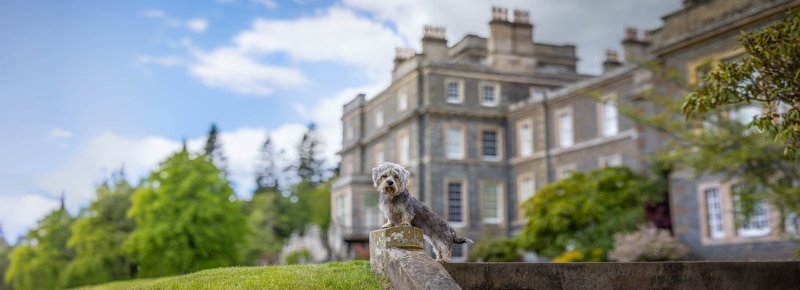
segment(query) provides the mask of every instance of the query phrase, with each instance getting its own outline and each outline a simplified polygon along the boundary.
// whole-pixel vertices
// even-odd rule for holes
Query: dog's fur
[[[442,263],[446,263],[450,261],[453,243],[461,244],[465,243],[472,244],[473,240],[457,237],[453,228],[448,225],[446,221],[437,215],[427,206],[414,197],[410,195],[406,186],[411,173],[397,163],[386,162],[372,169],[372,175],[375,188],[380,192],[379,207],[387,221],[383,228],[398,226],[414,226],[422,229],[425,238],[431,245],[436,256],[436,260]]]

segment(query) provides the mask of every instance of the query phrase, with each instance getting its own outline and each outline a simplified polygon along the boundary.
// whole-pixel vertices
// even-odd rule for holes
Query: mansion
[[[626,166],[639,171],[647,170],[650,155],[659,149],[666,137],[631,121],[618,112],[617,103],[629,101],[646,90],[661,90],[663,82],[647,68],[638,65],[632,60],[650,60],[679,73],[690,83],[696,81],[698,68],[709,59],[733,57],[740,53],[735,37],[742,31],[761,27],[782,17],[789,8],[800,6],[800,0],[685,0],[682,8],[664,16],[662,27],[645,31],[627,27],[622,38],[623,52],[607,51],[603,74],[598,76],[579,74],[576,69],[577,58],[574,45],[537,42],[533,37],[533,27],[527,11],[493,7],[489,37],[469,35],[449,46],[442,27],[425,26],[421,52],[398,48],[394,62],[391,84],[380,93],[369,98],[361,94],[343,106],[341,164],[340,176],[332,187],[332,220],[330,236],[334,259],[350,258],[367,244],[369,232],[380,228],[384,220],[377,206],[378,196],[371,179],[371,169],[385,160],[401,164],[412,173],[408,191],[456,228],[458,235],[478,241],[490,237],[513,237],[525,226],[519,205],[545,185],[559,180],[573,171],[588,171],[606,166]],[[764,205],[746,225],[735,226],[735,201],[731,193],[731,185],[719,178],[674,172],[670,179],[668,224],[677,238],[690,247],[692,258],[701,260],[784,259],[792,256],[797,245],[788,237],[798,229],[783,221],[779,212]],[[453,261],[465,261],[469,250],[467,245],[454,245]],[[588,91],[600,97],[590,97]]]

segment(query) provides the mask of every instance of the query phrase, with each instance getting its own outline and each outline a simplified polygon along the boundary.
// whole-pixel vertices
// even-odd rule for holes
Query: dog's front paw
[[[400,225],[401,226],[411,226],[410,223],[411,222],[403,221],[405,222],[401,222]]]
[[[395,226],[390,222],[385,223],[382,227],[382,228],[386,229],[384,228],[389,228]]]

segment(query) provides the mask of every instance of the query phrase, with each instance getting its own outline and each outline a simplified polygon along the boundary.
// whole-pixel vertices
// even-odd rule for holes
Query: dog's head
[[[404,191],[410,174],[411,173],[401,166],[397,164],[389,162],[385,162],[372,169],[372,176],[375,188],[382,193],[391,196],[395,196]]]

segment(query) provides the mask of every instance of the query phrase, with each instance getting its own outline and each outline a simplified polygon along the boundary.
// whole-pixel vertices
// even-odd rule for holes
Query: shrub
[[[619,234],[615,235],[614,249],[608,255],[609,260],[620,262],[645,261],[673,261],[686,259],[689,251],[688,247],[678,241],[666,230],[656,228],[650,223],[645,225],[640,225],[637,232],[626,234]]]
[[[582,250],[574,250],[566,252],[555,258],[551,261],[556,263],[579,262],[599,262],[603,261],[603,250],[599,248],[595,248],[588,251],[588,254]]]
[[[305,264],[313,261],[313,257],[310,251],[304,248],[305,249],[297,250],[288,253],[285,258],[286,264],[290,265],[299,264]]]
[[[522,256],[515,240],[509,239],[484,239],[479,241],[472,250],[469,256],[469,261],[488,262],[518,262],[522,260]]]

